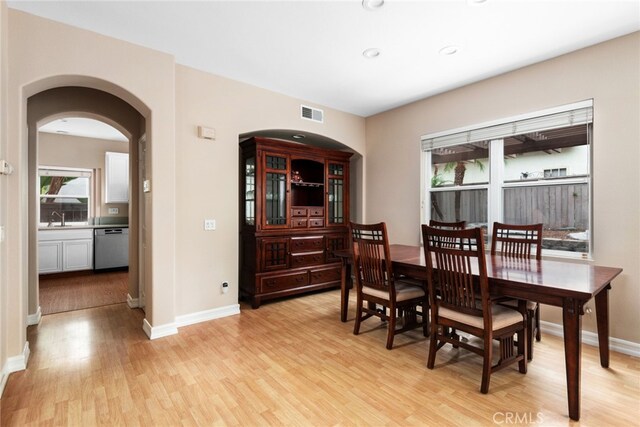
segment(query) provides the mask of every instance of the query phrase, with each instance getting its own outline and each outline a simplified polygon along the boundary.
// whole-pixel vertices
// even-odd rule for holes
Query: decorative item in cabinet
[[[254,308],[259,307],[262,301],[321,289],[340,287],[340,261],[333,256],[334,248],[345,248],[349,215],[348,174],[350,153],[313,147],[307,145],[254,137],[240,143],[240,249],[240,297],[249,300]]]

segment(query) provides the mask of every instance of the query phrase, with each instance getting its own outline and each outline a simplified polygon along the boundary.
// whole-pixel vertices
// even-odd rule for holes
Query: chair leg
[[[538,303],[536,306],[535,312],[535,316],[536,336],[536,341],[541,341],[540,317],[540,306]]]
[[[490,332],[484,338],[483,366],[482,378],[480,391],[484,394],[488,393],[490,380],[491,371],[492,363],[492,342],[493,338]]]
[[[527,361],[530,359],[527,353],[529,345],[532,343],[527,340],[525,345],[525,339],[524,335],[526,334],[529,336],[531,335],[531,331],[528,327],[526,331],[522,330],[517,332],[517,343],[518,355],[524,355],[519,362],[519,372],[526,375],[527,369]]]
[[[450,330],[451,332],[450,334],[451,338],[456,339],[454,340],[460,341],[460,336],[456,333],[456,329],[455,328],[451,328]],[[453,348],[457,349],[458,347],[459,349],[459,345],[454,343],[453,345],[452,343]]]
[[[429,306],[427,302],[426,301],[422,304],[424,304],[422,308],[422,316],[423,334],[424,338],[429,336]]]
[[[429,350],[427,364],[427,369],[433,369],[435,364],[435,355],[436,357],[438,339],[437,336],[437,327],[436,325],[432,320],[431,325],[430,339],[429,346]]]
[[[362,315],[363,300],[359,295],[357,298],[356,316],[354,326],[354,335],[358,335],[359,333],[360,326]]]
[[[526,341],[527,357],[530,362],[533,358],[533,332],[534,324],[535,310],[527,310],[526,331]],[[520,340],[520,338],[517,339]]]
[[[390,350],[392,349],[394,338],[396,325],[397,315],[397,311],[395,307],[390,307],[388,319],[388,329],[386,349]]]
[[[429,320],[430,316],[429,307],[430,309],[429,300],[429,295],[425,295],[424,301],[422,303],[422,334],[426,337],[430,336],[429,335]]]

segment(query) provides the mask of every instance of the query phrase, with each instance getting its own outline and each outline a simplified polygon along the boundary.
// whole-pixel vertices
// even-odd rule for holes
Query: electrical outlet
[[[227,293],[229,289],[229,283],[225,281],[226,282],[222,282],[222,293]]]
[[[216,221],[213,219],[205,219],[204,222],[204,230],[209,231],[215,230],[216,228]]]
[[[119,208],[108,208],[108,213],[111,215],[118,214],[119,212]]]

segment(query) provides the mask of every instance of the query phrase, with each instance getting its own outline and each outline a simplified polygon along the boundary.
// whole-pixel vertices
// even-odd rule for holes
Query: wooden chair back
[[[478,316],[484,316],[485,328],[491,328],[491,315],[483,315],[491,313],[485,255],[484,248],[483,229],[477,228],[458,230],[448,230],[422,225],[422,231],[427,268],[429,293],[433,313],[437,316],[438,307],[447,308],[467,314]],[[482,303],[482,307],[478,307],[478,296]],[[455,241],[454,247],[450,244]]]
[[[394,296],[395,290],[393,283],[392,263],[384,260],[391,259],[386,226],[384,222],[373,224],[359,224],[351,222],[349,226],[353,249],[353,262],[357,288],[359,292],[365,287],[369,287],[383,291],[389,292],[390,296]]]
[[[452,222],[445,222],[430,220],[429,226],[440,229],[447,230],[462,230],[466,228],[466,221]],[[455,241],[446,242],[443,238],[440,243],[445,244],[449,247],[456,247],[457,242]]]
[[[429,222],[429,226],[442,229],[458,230],[465,229],[466,227],[466,221],[450,222],[443,222],[434,220],[430,220]]]
[[[499,251],[502,255],[515,258],[530,258],[532,253],[532,248],[536,247],[535,256],[537,260],[541,260],[542,248],[542,237],[543,223],[525,225],[505,224],[494,221],[491,248],[491,254],[494,255]]]

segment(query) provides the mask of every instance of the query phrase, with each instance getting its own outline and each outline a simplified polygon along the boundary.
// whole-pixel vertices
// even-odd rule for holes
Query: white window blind
[[[91,177],[91,170],[71,169],[60,169],[42,168],[38,170],[40,176],[51,176],[74,177]]]
[[[467,129],[444,134],[436,134],[423,136],[421,140],[422,151],[429,151],[433,149],[481,141],[504,138],[515,135],[519,135],[533,132],[591,123],[593,119],[593,109],[591,105],[586,107],[574,108],[563,111],[539,115],[533,117],[506,121],[502,123],[487,125],[478,125]]]

